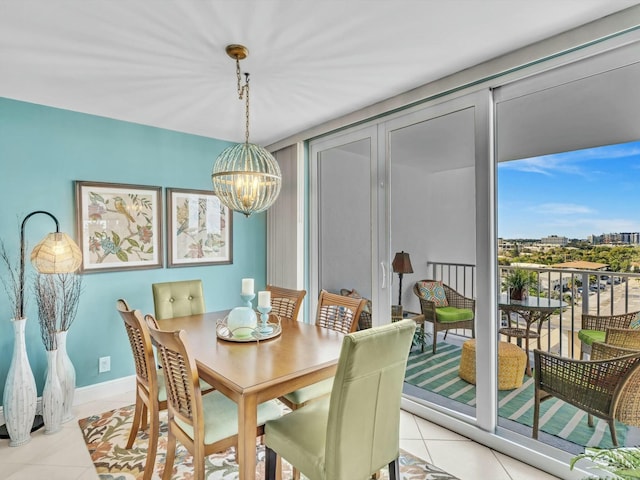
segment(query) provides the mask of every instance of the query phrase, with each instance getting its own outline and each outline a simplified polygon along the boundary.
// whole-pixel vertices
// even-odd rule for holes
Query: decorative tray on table
[[[216,331],[217,337],[223,340],[234,342],[257,342],[261,340],[267,340],[279,336],[282,332],[281,324],[279,318],[277,323],[267,322],[266,326],[258,322],[257,327],[239,327],[232,330],[227,326],[227,316],[226,318],[217,320]]]

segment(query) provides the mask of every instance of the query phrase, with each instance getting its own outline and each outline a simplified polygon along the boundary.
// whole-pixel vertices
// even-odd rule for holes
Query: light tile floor
[[[503,480],[547,480],[556,478],[441,427],[403,411],[400,425],[401,448],[430,462],[462,480],[480,479]],[[97,476],[76,420],[65,423],[61,431],[50,435],[45,435],[42,430],[33,433],[31,441],[24,446],[13,448],[8,446],[8,440],[0,440],[0,480],[97,480]],[[134,392],[86,403],[73,409],[78,419],[124,406],[133,404]]]

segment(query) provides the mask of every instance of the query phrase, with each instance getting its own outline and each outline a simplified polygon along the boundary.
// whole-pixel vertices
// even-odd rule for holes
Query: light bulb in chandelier
[[[241,75],[239,61],[248,55],[248,50],[240,45],[229,45],[226,49],[228,55],[236,60],[236,70],[239,99],[245,99],[246,126],[244,143],[231,146],[225,149],[214,162],[212,173],[213,188],[220,201],[231,210],[241,212],[247,216],[267,210],[275,201],[279,194],[281,186],[281,172],[277,162],[270,152],[260,146],[249,143],[249,74],[245,73],[245,84],[241,86]]]

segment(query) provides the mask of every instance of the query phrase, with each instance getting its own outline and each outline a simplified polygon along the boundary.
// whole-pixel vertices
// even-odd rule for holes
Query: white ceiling
[[[244,105],[237,98],[235,64],[224,52],[226,44],[241,43],[249,47],[250,55],[240,66],[251,74],[251,141],[266,145],[306,129],[529,44],[639,3],[629,0],[215,0],[0,0],[0,96],[179,131],[234,141],[244,140]]]

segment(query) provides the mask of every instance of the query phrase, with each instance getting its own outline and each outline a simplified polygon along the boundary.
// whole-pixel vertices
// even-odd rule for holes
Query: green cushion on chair
[[[326,379],[311,385],[299,389],[284,396],[288,400],[294,404],[299,405],[304,404],[309,401],[330,394],[332,389],[334,378]]]
[[[307,478],[320,479],[325,478],[324,468],[327,426],[330,401],[329,397],[309,404],[284,416],[280,419],[271,421],[265,425],[265,442],[269,447],[277,452],[286,452],[286,460],[292,465],[300,470]]]
[[[437,321],[441,323],[448,323],[461,321],[468,320],[472,320],[474,316],[473,310],[469,309],[448,306],[444,307],[440,307],[436,308]]]
[[[204,444],[210,444],[230,436],[236,435],[238,431],[238,417],[237,404],[233,401],[218,391],[214,391],[209,394],[202,396],[202,400],[204,420]],[[258,425],[264,424],[266,421],[280,418],[282,414],[282,408],[279,404],[272,400],[258,405],[257,419]],[[176,418],[176,422],[180,427],[189,437],[193,439],[193,428],[189,425]]]
[[[595,342],[604,342],[606,337],[606,332],[597,330],[590,330],[582,329],[584,330],[579,330],[578,334],[578,338],[587,345],[591,345]]]

